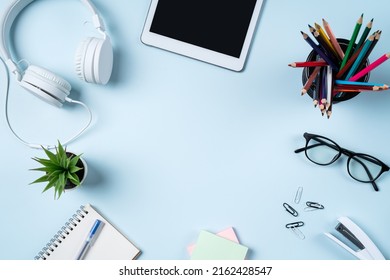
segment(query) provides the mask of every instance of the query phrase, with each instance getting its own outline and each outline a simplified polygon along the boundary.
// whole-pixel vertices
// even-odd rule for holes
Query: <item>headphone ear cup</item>
[[[71,85],[67,81],[48,70],[37,66],[31,65],[26,69],[22,78],[20,82],[20,85],[41,99],[45,101],[54,106],[61,107],[64,102],[66,97],[70,94],[71,89]]]
[[[87,49],[89,45],[89,44],[93,38],[89,37],[88,37],[80,43],[76,51],[75,60],[75,70],[77,75],[81,80],[86,81],[85,68],[86,60],[85,62]]]
[[[103,39],[89,37],[80,43],[79,47],[77,49],[75,59],[75,66],[76,72],[79,78],[87,82],[91,83],[104,84],[108,83],[112,72],[113,62],[113,51],[111,43],[109,38]]]
[[[94,58],[94,65],[93,69],[94,77],[96,82],[103,85],[107,84],[111,76],[113,67],[113,48],[109,37],[107,37],[104,40],[100,39],[96,47]]]

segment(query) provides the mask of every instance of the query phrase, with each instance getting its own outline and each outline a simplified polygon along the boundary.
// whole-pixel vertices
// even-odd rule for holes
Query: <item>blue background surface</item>
[[[33,3],[16,22],[12,38],[17,57],[50,69],[67,79],[73,86],[72,98],[82,100],[91,107],[94,117],[92,128],[78,140],[68,145],[68,150],[83,154],[89,165],[88,179],[80,189],[66,193],[58,200],[54,200],[52,190],[42,194],[43,185],[29,185],[39,174],[28,170],[37,166],[31,157],[44,156],[43,152],[25,147],[16,140],[7,127],[3,108],[0,120],[1,185],[0,204],[1,218],[0,243],[0,259],[32,259],[81,204],[91,203],[143,251],[139,259],[189,259],[186,246],[195,242],[201,229],[216,232],[233,225],[242,244],[250,248],[248,259],[351,259],[355,258],[322,235],[325,230],[333,232],[337,217],[346,215],[360,225],[378,246],[386,258],[390,258],[389,222],[390,174],[384,174],[378,181],[380,192],[374,192],[370,185],[354,181],[347,173],[345,157],[332,166],[322,167],[310,163],[303,154],[295,155],[293,150],[304,145],[303,133],[307,131],[330,137],[344,147],[373,155],[390,164],[389,140],[390,92],[361,94],[352,100],[334,105],[332,119],[323,118],[307,96],[301,97],[301,69],[288,68],[287,63],[304,60],[311,49],[301,37],[300,30],[307,31],[307,24],[321,23],[322,17],[328,21],[338,37],[349,38],[359,16],[364,13],[364,25],[375,17],[373,30],[383,29],[382,37],[369,58],[374,60],[390,50],[390,25],[385,1],[325,1],[321,2],[277,0],[265,1],[244,72],[237,73],[142,44],[140,38],[150,1],[94,0],[105,22],[115,48],[115,64],[111,82],[106,86],[86,84],[78,80],[73,70],[73,56],[78,44],[84,37],[94,35],[88,12],[79,1],[41,0]],[[57,110],[21,89],[12,79],[9,108],[12,125],[20,135],[31,142],[50,143],[66,138],[82,126],[87,117],[81,108],[69,105]],[[370,81],[390,83],[390,62],[373,71]],[[301,241],[285,228],[285,224],[300,219],[306,223],[302,230],[307,239]],[[304,212],[304,201],[318,201],[326,207],[324,211]],[[282,203],[287,201],[301,213],[296,220],[283,210]],[[0,107],[5,108],[5,72],[1,68],[0,81],[1,90]],[[294,206],[292,201],[299,186],[304,188],[301,204]],[[1,12],[10,1],[0,1]]]

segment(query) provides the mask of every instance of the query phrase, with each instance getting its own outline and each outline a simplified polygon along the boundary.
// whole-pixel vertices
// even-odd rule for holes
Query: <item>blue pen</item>
[[[77,254],[76,259],[79,260],[83,259],[85,255],[89,248],[89,246],[90,248],[97,237],[99,229],[105,224],[100,220],[96,219],[96,220],[91,229],[89,233],[83,243],[82,246]]]

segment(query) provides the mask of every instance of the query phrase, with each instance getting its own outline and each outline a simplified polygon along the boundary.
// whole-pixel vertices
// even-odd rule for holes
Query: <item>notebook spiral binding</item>
[[[65,225],[61,227],[61,228],[46,245],[38,254],[38,255],[33,258],[36,260],[46,260],[49,255],[61,244],[63,240],[65,240],[70,233],[85,217],[88,213],[89,212],[84,209],[84,206],[80,206],[80,210],[77,210],[75,214],[73,214],[69,221],[65,223]]]

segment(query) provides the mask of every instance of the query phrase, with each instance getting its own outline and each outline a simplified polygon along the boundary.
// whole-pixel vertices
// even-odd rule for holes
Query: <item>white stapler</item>
[[[363,230],[359,227],[347,217],[340,217],[338,220],[339,222],[336,227],[336,230],[342,234],[346,238],[356,246],[359,250],[354,250],[333,235],[329,233],[323,233],[328,237],[350,253],[362,260],[386,260],[382,254],[376,246]]]

